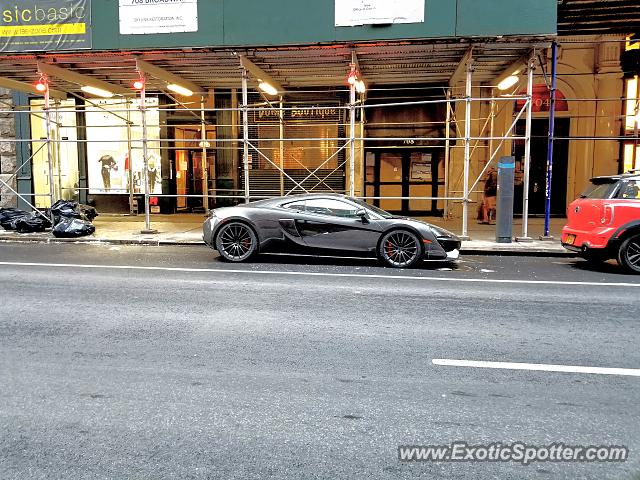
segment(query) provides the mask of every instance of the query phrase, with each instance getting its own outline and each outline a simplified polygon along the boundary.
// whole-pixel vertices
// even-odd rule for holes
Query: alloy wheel
[[[421,255],[421,247],[418,238],[412,233],[405,231],[393,231],[384,236],[380,244],[380,255],[385,262],[390,266],[397,268],[405,268],[411,266],[417,262]]]
[[[218,252],[227,260],[235,262],[240,262],[246,260],[255,252],[257,240],[252,230],[247,226],[241,223],[235,222],[222,227],[218,233],[216,239],[216,244]]]
[[[618,258],[619,263],[628,271],[638,274],[640,274],[640,235],[635,235],[625,240],[620,247]]]

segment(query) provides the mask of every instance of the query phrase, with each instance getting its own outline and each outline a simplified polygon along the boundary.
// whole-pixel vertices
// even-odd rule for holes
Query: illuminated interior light
[[[177,84],[169,84],[168,83],[167,88],[177,94],[183,96],[188,97],[192,96],[194,92],[191,90],[187,88]]]
[[[511,75],[502,80],[496,87],[500,90],[506,90],[512,87],[518,83],[519,79],[520,78],[516,75]]]
[[[267,82],[261,81],[258,86],[260,90],[261,90],[269,95],[273,96],[278,94],[278,90]]]
[[[86,93],[96,96],[106,98],[112,98],[114,95],[114,93],[106,90],[88,85],[81,87],[81,90]]]

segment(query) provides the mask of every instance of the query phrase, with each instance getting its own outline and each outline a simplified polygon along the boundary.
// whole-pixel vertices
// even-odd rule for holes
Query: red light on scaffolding
[[[142,79],[138,79],[140,80],[136,80],[133,84],[133,87],[137,90],[142,90],[144,87],[144,82]]]
[[[48,87],[46,80],[43,78],[41,78],[35,85],[36,90],[43,93],[46,92],[46,91]]]

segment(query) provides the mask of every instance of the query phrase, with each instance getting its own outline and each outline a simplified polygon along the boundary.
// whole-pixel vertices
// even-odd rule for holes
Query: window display
[[[56,102],[52,104],[50,119],[51,126],[50,130],[52,167],[54,192],[56,199],[77,199],[78,194],[79,182],[76,117],[76,106],[74,100],[66,100],[61,102]],[[46,208],[50,206],[50,188],[49,151],[46,145],[46,123],[42,99],[34,99],[30,101],[31,107],[30,123],[32,135],[32,142],[33,162],[32,166],[34,190],[35,196],[34,200],[37,207]]]
[[[133,183],[133,193],[144,193],[144,166],[142,144],[142,117],[137,105],[123,100],[103,100],[93,101],[95,105],[88,105],[86,109],[86,117],[88,180],[90,194],[128,194],[130,190],[130,183]],[[160,157],[160,136],[158,98],[150,97],[146,99],[148,167],[149,192],[155,194],[162,194],[162,177]],[[131,121],[130,134],[127,130],[127,118]],[[131,140],[131,159],[129,159],[129,135]]]

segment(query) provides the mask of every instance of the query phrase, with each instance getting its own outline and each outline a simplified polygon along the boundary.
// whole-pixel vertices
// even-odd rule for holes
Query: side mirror
[[[367,223],[368,221],[368,216],[367,212],[364,208],[360,208],[356,210],[355,215],[359,217],[363,223]]]

